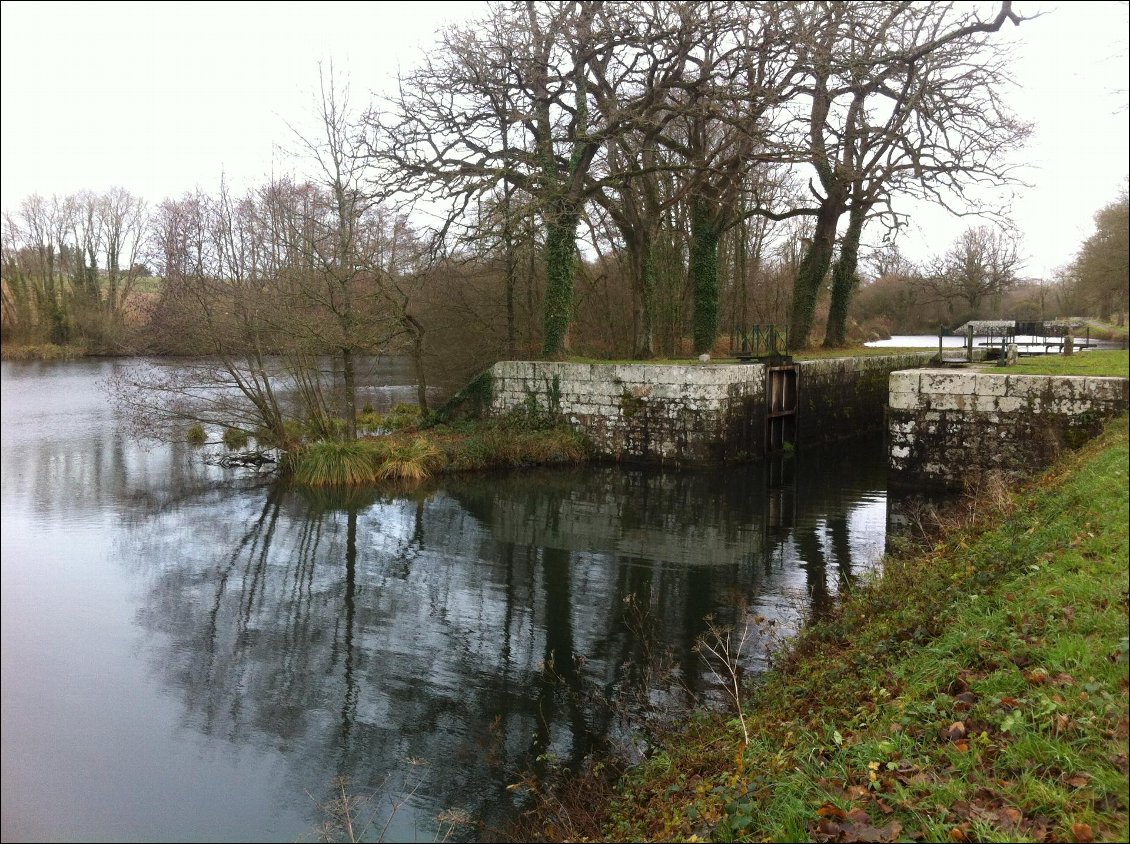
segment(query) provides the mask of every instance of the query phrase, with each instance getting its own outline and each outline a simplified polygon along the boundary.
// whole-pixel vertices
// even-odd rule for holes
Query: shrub
[[[285,435],[282,441],[271,429],[265,426],[258,426],[253,433],[253,437],[261,448],[270,448],[287,449],[291,445],[302,441],[305,432],[301,423],[289,419],[284,422]]]
[[[188,443],[195,446],[199,446],[205,444],[207,440],[207,435],[202,425],[198,423],[189,427],[186,433],[185,438]]]
[[[223,439],[224,445],[229,449],[241,449],[247,447],[250,439],[248,433],[240,429],[229,427],[224,430]]]

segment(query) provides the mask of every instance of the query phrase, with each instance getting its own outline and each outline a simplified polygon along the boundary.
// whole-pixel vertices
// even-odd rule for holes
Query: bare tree
[[[437,51],[403,79],[387,119],[374,118],[383,129],[382,145],[374,152],[385,165],[385,180],[404,193],[447,205],[444,233],[464,222],[468,204],[505,186],[522,194],[543,223],[546,290],[544,309],[544,353],[551,358],[564,352],[573,315],[578,227],[589,199],[620,177],[604,168],[609,143],[652,119],[680,65],[679,51],[657,50],[660,30],[681,26],[676,18],[640,17],[632,5],[581,1],[498,5],[486,20],[445,31]]]
[[[938,201],[963,196],[963,185],[972,179],[999,183],[1008,173],[999,160],[1002,148],[1023,138],[1027,130],[1007,113],[994,92],[1001,79],[1000,63],[983,49],[983,39],[1006,24],[1024,21],[1006,0],[993,18],[983,19],[979,11],[951,4],[869,3],[831,4],[814,32],[807,84],[807,153],[819,183],[812,188],[819,204],[814,237],[796,278],[790,331],[796,345],[807,343],[818,294],[833,260],[839,218],[849,209],[853,210],[834,276],[834,296],[826,342],[841,345],[848,301],[855,288],[859,240],[866,220],[878,206],[889,205],[892,194],[911,189]]]
[[[983,226],[967,229],[944,254],[936,258],[924,282],[936,298],[945,302],[950,313],[957,314],[956,306],[960,301],[967,307],[969,316],[979,317],[986,301],[1000,296],[1017,282],[1022,263],[1014,240],[1008,233],[997,228]]]

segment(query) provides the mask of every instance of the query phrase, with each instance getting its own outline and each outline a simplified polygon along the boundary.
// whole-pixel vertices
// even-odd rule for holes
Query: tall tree
[[[1003,180],[1006,170],[998,160],[1004,143],[1021,139],[1027,130],[1004,111],[992,88],[1001,78],[999,61],[983,49],[984,37],[1001,29],[1006,22],[1023,22],[1007,0],[993,18],[983,19],[979,10],[949,4],[873,3],[815,5],[825,10],[814,33],[807,82],[807,156],[817,178],[812,190],[819,204],[814,235],[796,277],[790,332],[796,346],[807,344],[819,293],[833,261],[839,220],[854,205],[836,274],[836,299],[831,310],[828,343],[842,344],[848,300],[854,290],[858,249],[864,223],[876,207],[889,203],[892,195],[914,183],[917,192],[945,202],[946,195],[962,195],[964,183],[972,179]]]
[[[507,4],[494,7],[489,17],[469,26],[451,28],[442,34],[439,47],[417,69],[403,76],[386,118],[373,115],[383,141],[373,152],[386,165],[382,179],[389,189],[448,205],[444,232],[465,222],[468,204],[507,185],[524,195],[544,226],[545,289],[543,353],[550,358],[564,353],[573,316],[578,227],[590,197],[607,185],[598,174],[610,141],[643,125],[664,99],[669,69],[677,66],[680,57],[653,47],[661,42],[652,26],[641,27],[635,6],[588,0],[566,2]],[[499,120],[500,107],[508,110],[509,119]]]

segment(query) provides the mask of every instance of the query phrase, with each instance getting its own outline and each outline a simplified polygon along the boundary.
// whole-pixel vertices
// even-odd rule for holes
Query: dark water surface
[[[282,489],[246,473],[210,467],[187,445],[144,448],[122,436],[100,383],[121,363],[5,364],[2,373],[2,835],[4,840],[308,840],[325,817],[314,804],[330,797],[332,777],[349,775],[354,792],[406,796],[385,833],[386,840],[434,839],[436,814],[448,808],[494,819],[515,799],[506,787],[540,755],[574,763],[622,727],[600,700],[630,698],[646,657],[670,652],[674,679],[698,693],[713,695],[711,672],[692,647],[712,612],[725,624],[758,614],[791,625],[798,613],[822,613],[842,583],[875,564],[884,546],[886,507],[885,470],[880,440],[865,440],[800,454],[782,464],[685,473],[605,467],[449,478],[412,496],[359,492],[343,498]],[[379,372],[385,399],[411,401],[414,393],[402,367]],[[746,661],[756,668],[762,643],[757,641]]]

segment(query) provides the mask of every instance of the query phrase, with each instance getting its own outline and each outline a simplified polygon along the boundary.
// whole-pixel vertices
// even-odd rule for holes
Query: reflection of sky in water
[[[421,787],[394,820],[388,838],[433,837],[435,812],[455,806],[490,818],[513,800],[506,787],[533,758],[548,751],[569,762],[622,734],[622,724],[599,700],[632,688],[643,654],[668,654],[673,676],[702,696],[717,697],[709,669],[691,649],[710,613],[726,624],[758,615],[792,624],[798,615],[825,613],[838,589],[879,557],[885,537],[885,470],[878,442],[849,449],[805,450],[785,467],[748,466],[711,472],[668,473],[607,467],[448,478],[429,492],[403,498],[359,491],[344,498],[272,487],[253,478],[202,465],[194,451],[180,444],[145,451],[121,438],[96,382],[117,364],[88,362],[45,368],[3,367],[3,778],[5,838],[296,838],[320,820],[306,793],[325,796],[331,776],[349,774],[358,792],[421,777]],[[759,667],[767,641],[755,639],[746,664]],[[670,690],[655,686],[652,701]]]

